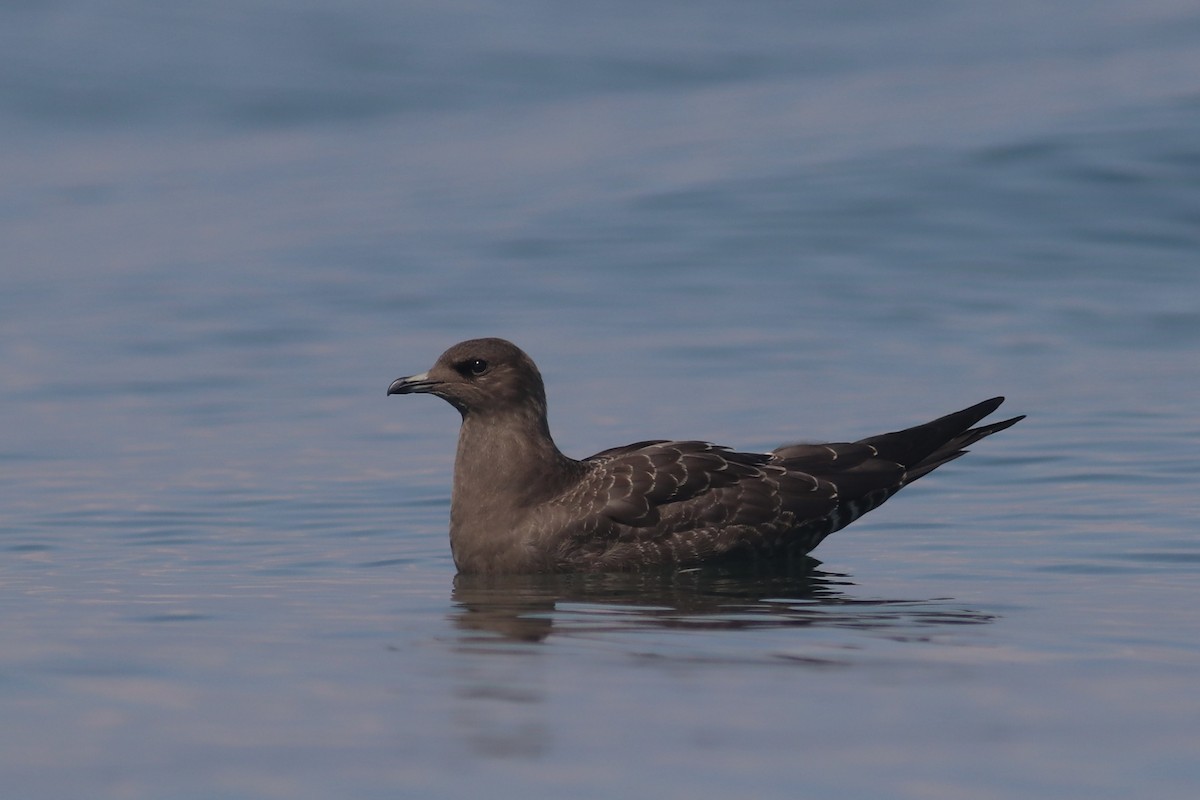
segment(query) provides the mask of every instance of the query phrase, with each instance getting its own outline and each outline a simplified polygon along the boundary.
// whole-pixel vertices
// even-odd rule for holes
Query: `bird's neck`
[[[544,415],[512,413],[486,415],[466,414],[459,434],[451,509],[450,537],[456,560],[462,569],[466,560],[489,553],[488,558],[494,562],[500,550],[522,548],[519,532],[530,510],[561,492],[567,482],[577,477],[581,465],[560,452],[551,437]]]

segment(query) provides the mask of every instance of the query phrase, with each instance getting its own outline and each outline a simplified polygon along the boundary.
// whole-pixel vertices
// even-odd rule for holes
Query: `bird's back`
[[[883,503],[906,484],[963,453],[962,447],[1015,423],[1020,417],[972,430],[970,426],[1000,406],[1000,397],[919,426],[854,442],[787,445],[765,454],[739,452],[705,442],[652,440],[604,451],[582,461],[586,469],[578,481],[548,504],[536,537],[550,547],[556,568],[622,570],[660,566],[681,567],[722,560],[795,558],[808,553],[827,536]]]

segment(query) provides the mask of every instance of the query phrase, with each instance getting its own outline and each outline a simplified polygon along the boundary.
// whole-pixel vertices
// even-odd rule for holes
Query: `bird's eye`
[[[471,376],[478,376],[483,374],[488,368],[488,364],[485,360],[476,358],[465,362],[464,367],[464,371]]]

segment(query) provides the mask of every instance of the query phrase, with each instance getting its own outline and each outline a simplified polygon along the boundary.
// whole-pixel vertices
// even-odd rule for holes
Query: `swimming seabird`
[[[579,461],[562,454],[550,436],[543,380],[534,362],[515,344],[495,337],[463,341],[444,352],[427,372],[393,380],[387,394],[429,393],[444,399],[461,413],[450,515],[450,543],[455,564],[461,573],[516,573],[680,569],[738,561],[780,562],[805,555],[828,536],[884,502],[902,487],[965,453],[964,448],[1021,420],[1023,416],[972,428],[1004,401],[999,396],[919,426],[849,442],[785,445],[765,454],[741,452],[703,441],[648,440],[606,450]]]

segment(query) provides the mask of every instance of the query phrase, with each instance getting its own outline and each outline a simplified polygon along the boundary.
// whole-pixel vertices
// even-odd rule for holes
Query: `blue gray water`
[[[6,4],[0,11],[0,774],[4,797],[178,799],[468,797],[1194,798],[1200,776],[1200,7],[1168,0],[962,3],[503,3],[265,2],[177,5],[129,1]],[[923,421],[999,393],[1028,418],[822,544],[811,572],[762,578],[693,574],[673,578],[456,581],[445,535],[457,414],[436,399],[384,397],[391,379],[425,369],[449,343],[480,334],[513,338],[543,366],[559,445],[576,456],[647,437],[701,438],[760,450],[791,440],[860,437]]]

